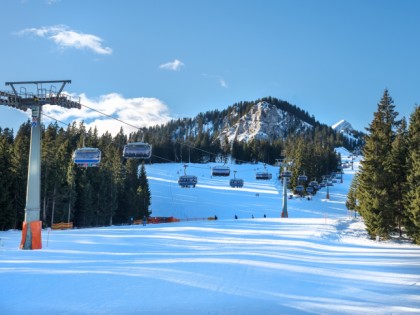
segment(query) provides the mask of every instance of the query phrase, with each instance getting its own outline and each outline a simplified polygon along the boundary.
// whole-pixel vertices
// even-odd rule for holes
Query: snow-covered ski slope
[[[310,201],[298,198],[288,200],[289,218],[280,218],[282,201],[281,187],[274,178],[278,169],[269,167],[273,174],[273,180],[259,183],[255,179],[256,164],[231,167],[238,170],[237,177],[245,180],[244,189],[230,189],[227,178],[211,178],[209,166],[188,167],[187,173],[199,176],[197,188],[182,189],[177,186],[177,172],[183,173],[182,164],[147,165],[152,197],[153,215],[179,217],[181,222],[143,226],[135,225],[60,231],[43,231],[43,249],[35,251],[19,251],[20,231],[0,232],[0,314],[227,314],[420,314],[420,247],[401,241],[373,241],[368,239],[363,222],[345,209],[345,197],[354,172],[347,168],[343,183],[338,183],[330,188],[330,200],[326,199],[325,188]],[[201,220],[216,214],[220,220]]]
[[[178,177],[184,174],[184,164],[180,163],[174,164],[160,164],[146,165],[146,169],[152,194],[152,201],[151,208],[153,216],[173,216],[182,220],[205,218],[216,216],[221,219],[232,219],[236,214],[238,218],[261,218],[265,215],[270,218],[280,218],[282,211],[283,187],[278,178],[280,167],[261,164],[228,164],[232,174],[228,177],[220,177],[212,176],[211,167],[223,165],[215,163],[203,164],[195,164],[187,163],[186,174],[198,176],[198,185],[194,188],[181,188],[178,184]],[[304,198],[294,198],[288,201],[288,213],[290,218],[322,218],[326,216],[330,218],[338,218],[346,216],[347,210],[343,206],[354,171],[347,169],[343,177],[343,183],[338,183],[329,188],[330,200],[326,199],[327,189],[323,188],[310,202]],[[244,188],[231,188],[228,180],[233,177],[236,170],[236,177],[244,180]],[[266,171],[272,174],[272,180],[256,180],[256,173]],[[340,149],[344,160],[348,160],[349,153],[344,149]]]

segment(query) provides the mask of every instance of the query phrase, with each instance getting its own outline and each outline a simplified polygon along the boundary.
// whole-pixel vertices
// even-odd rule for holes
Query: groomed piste
[[[420,248],[402,239],[371,241],[365,232],[363,221],[345,208],[346,195],[352,178],[358,167],[357,160],[354,169],[346,168],[343,180],[329,187],[329,200],[324,187],[310,200],[295,196],[288,200],[288,218],[281,218],[282,204],[282,187],[277,178],[279,167],[266,167],[273,175],[271,180],[256,180],[255,174],[263,169],[263,165],[229,165],[244,182],[243,188],[230,188],[229,178],[211,176],[211,165],[189,165],[188,173],[197,176],[196,188],[180,188],[176,179],[183,174],[183,164],[155,164],[146,166],[152,197],[152,217],[173,217],[180,221],[159,224],[116,226],[86,229],[46,230],[42,232],[43,249],[23,252],[19,247],[21,232],[15,230],[0,232],[0,310],[2,314],[268,314],[413,314],[420,313]]]

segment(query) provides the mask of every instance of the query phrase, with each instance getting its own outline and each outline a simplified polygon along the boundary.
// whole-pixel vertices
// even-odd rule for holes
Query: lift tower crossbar
[[[32,113],[31,128],[31,134],[29,158],[27,188],[25,211],[25,217],[22,230],[22,240],[20,246],[23,249],[38,249],[42,248],[41,237],[42,222],[40,220],[40,212],[41,158],[41,114],[43,105],[56,105],[67,108],[81,108],[80,100],[74,100],[68,95],[61,94],[67,83],[71,83],[71,80],[54,80],[52,81],[35,81],[5,82],[6,86],[10,86],[12,90],[11,92],[0,91],[0,104],[25,111],[31,109]],[[36,84],[36,89],[33,93],[24,86],[31,86]],[[57,91],[55,84],[62,84]],[[51,85],[47,88],[43,87],[48,84]],[[18,92],[16,86],[21,86]]]

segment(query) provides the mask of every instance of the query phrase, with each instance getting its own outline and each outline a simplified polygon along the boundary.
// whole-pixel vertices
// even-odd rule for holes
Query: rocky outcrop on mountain
[[[350,123],[345,120],[340,120],[340,121],[333,125],[332,128],[333,129],[337,132],[348,133],[352,133],[350,132],[354,131],[354,130]]]
[[[222,131],[219,136],[221,143],[225,143],[226,139],[230,143],[235,140],[240,142],[245,141],[247,142],[254,139],[259,140],[274,140],[280,138],[286,138],[289,134],[306,130],[313,127],[311,125],[301,120],[294,115],[286,111],[280,109],[273,105],[266,102],[259,102],[250,108],[250,110],[238,119],[237,118],[238,113],[236,111],[232,111],[229,116],[225,116],[223,120],[223,126]],[[231,121],[237,121],[232,124]],[[237,119],[232,119],[234,117]]]

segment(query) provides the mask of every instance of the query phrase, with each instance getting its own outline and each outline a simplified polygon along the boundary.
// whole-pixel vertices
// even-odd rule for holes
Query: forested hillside
[[[294,141],[299,138],[303,138],[313,145],[328,147],[335,147],[342,146],[351,151],[363,145],[363,134],[359,133],[357,140],[352,140],[335,131],[329,126],[320,123],[306,112],[287,102],[270,97],[266,97],[252,102],[239,102],[222,111],[217,110],[201,113],[194,118],[187,118],[170,121],[167,125],[155,126],[139,132],[136,137],[141,139],[143,135],[146,142],[153,143],[155,155],[171,161],[180,161],[203,162],[223,160],[232,155],[235,159],[243,161],[260,161],[272,164],[289,150],[288,155],[294,150]],[[272,105],[284,113],[283,117],[287,122],[282,130],[277,134],[266,135],[266,137],[253,137],[249,136],[247,140],[239,140],[238,137],[227,138],[228,130],[249,114],[258,103],[264,103]],[[251,134],[250,128],[268,118],[262,117],[251,125],[246,126],[242,133]],[[202,149],[200,150],[191,150],[191,147]],[[153,159],[153,162],[159,162],[159,159]]]
[[[188,162],[201,163],[214,162],[228,163],[249,163],[262,162],[274,165],[278,159],[286,159],[293,162],[292,171],[295,175],[305,172],[309,178],[320,180],[322,176],[336,170],[341,158],[334,153],[334,148],[338,146],[354,147],[356,143],[350,143],[331,128],[318,122],[306,112],[286,102],[271,98],[265,98],[254,102],[241,102],[233,105],[222,111],[212,111],[200,114],[195,118],[173,120],[164,125],[145,128],[129,135],[125,135],[122,129],[115,137],[108,133],[99,136],[96,130],[86,130],[84,123],[61,126],[56,123],[44,126],[42,134],[41,207],[41,219],[45,226],[51,226],[53,222],[72,221],[76,227],[98,226],[128,223],[132,219],[136,220],[149,213],[150,193],[144,167],[139,172],[140,160],[132,159],[124,160],[122,156],[123,146],[129,142],[141,141],[151,144],[153,149],[152,157],[143,162],[148,163]],[[20,127],[15,137],[10,129],[0,130],[0,182],[2,189],[0,193],[0,229],[21,228],[24,216],[28,160],[31,127],[29,121]],[[248,129],[264,124],[264,109],[276,107],[287,122],[277,137],[263,133],[262,128],[257,130],[260,137],[247,137],[247,141],[220,135],[240,121],[254,119]],[[100,167],[79,168],[73,163],[72,155],[75,150],[84,146],[98,148],[103,153]],[[251,132],[242,126],[242,135]]]

